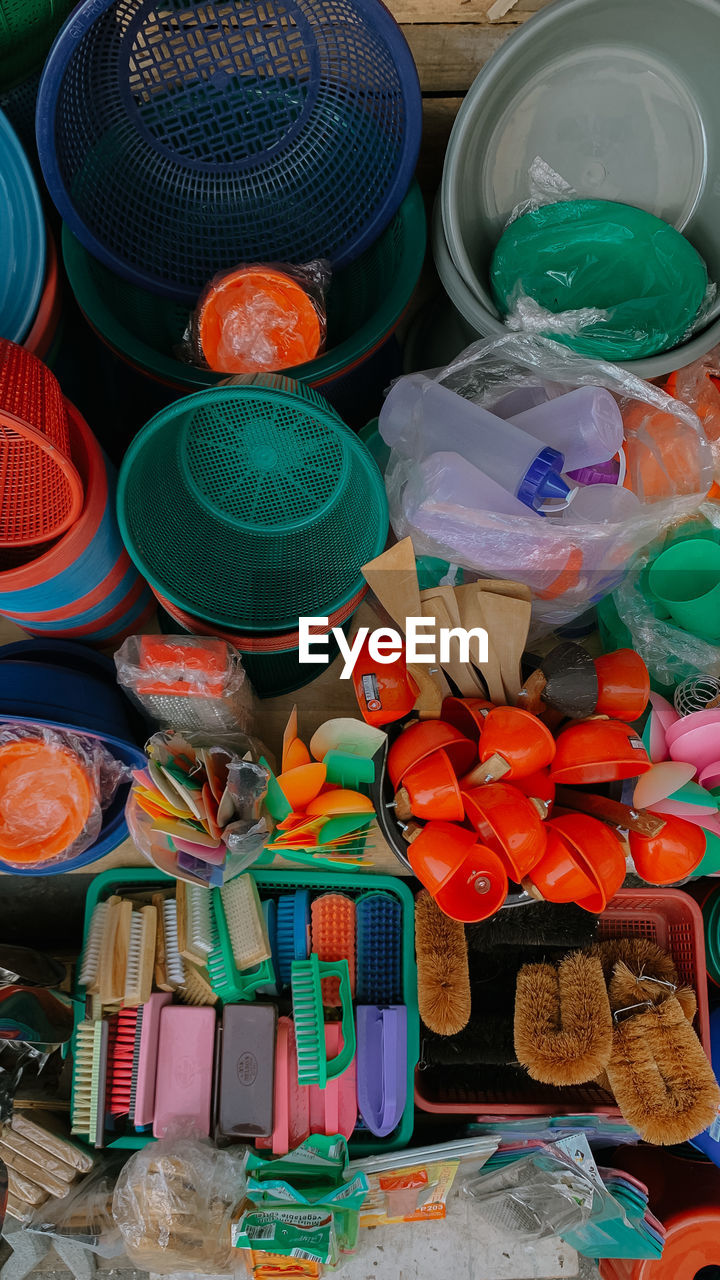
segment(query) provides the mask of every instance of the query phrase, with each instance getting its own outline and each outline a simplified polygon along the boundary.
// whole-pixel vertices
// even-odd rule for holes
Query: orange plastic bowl
[[[484,699],[468,698],[462,698],[451,696],[445,698],[442,705],[442,717],[446,722],[451,724],[467,737],[477,742],[482,734],[487,713],[494,709],[494,704]]]
[[[427,823],[419,835],[409,846],[409,861],[416,876],[429,891],[445,914],[463,923],[473,923],[489,918],[503,905],[508,892],[508,877],[502,862],[496,853],[476,841],[475,833],[451,823],[433,820]]]
[[[580,864],[593,881],[593,892],[575,899],[578,905],[595,914],[600,914],[621,887],[627,871],[622,845],[613,830],[604,823],[589,815],[574,813],[549,820],[548,824],[574,851]]]
[[[665,826],[654,836],[648,838],[631,831],[629,838],[630,849],[638,875],[648,883],[656,885],[669,885],[682,880],[691,875],[700,864],[705,854],[707,841],[705,833],[701,827],[676,816],[665,816]]]
[[[635,731],[628,725],[620,721],[588,720],[570,725],[558,735],[556,756],[551,766],[551,775],[556,784],[587,785],[635,777],[647,772],[652,766],[643,744]]]
[[[552,820],[546,823],[546,848],[542,857],[530,872],[528,878],[545,900],[556,903],[578,902],[588,898],[596,891],[595,883],[585,866],[584,862],[575,849],[552,824]]]
[[[458,780],[446,751],[439,749],[408,770],[403,779],[403,787],[407,790],[412,814],[420,819],[436,819],[462,823],[465,814],[465,810]]]
[[[303,364],[315,358],[321,346],[322,332],[318,311],[306,290],[287,273],[267,267],[249,266],[224,275],[209,287],[200,306],[198,320],[198,335],[203,354],[210,369],[229,374],[245,374],[283,369]]]
[[[463,797],[468,820],[483,842],[501,857],[511,878],[518,884],[541,859],[546,847],[546,835],[544,825],[530,799],[515,787],[502,782],[464,789]]]
[[[7,861],[20,864],[42,862],[61,854],[75,842],[84,830],[92,812],[94,795],[88,773],[76,755],[66,747],[37,738],[8,743],[0,749],[0,857]]]
[[[437,750],[444,748],[457,774],[463,774],[469,771],[477,758],[477,745],[464,736],[453,726],[441,720],[424,720],[411,725],[400,734],[388,751],[387,768],[393,787],[397,790],[409,769]]]
[[[598,679],[599,693],[596,709],[597,713],[632,722],[640,717],[647,708],[650,691],[650,680],[647,668],[641,656],[632,649],[622,649],[595,659],[594,664]]]
[[[513,785],[528,797],[541,800],[550,810],[555,800],[556,786],[551,776],[550,767],[546,768],[535,773],[514,780]]]
[[[496,707],[486,716],[479,748],[480,762],[485,763],[496,753],[510,765],[510,770],[505,776],[506,781],[535,773],[551,763],[555,755],[556,743],[547,726],[529,712],[513,707]]]

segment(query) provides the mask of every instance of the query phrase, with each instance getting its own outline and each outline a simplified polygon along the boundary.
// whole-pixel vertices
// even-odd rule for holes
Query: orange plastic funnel
[[[203,355],[210,369],[229,374],[243,374],[289,368],[314,359],[320,349],[322,332],[319,314],[311,298],[301,284],[284,272],[266,267],[249,266],[224,274],[209,286],[200,305],[198,319],[198,336]]]
[[[14,863],[43,862],[64,852],[83,832],[93,808],[93,791],[88,774],[75,753],[64,746],[33,738],[9,743],[0,748],[0,857]]]
[[[596,914],[601,913],[622,885],[626,872],[625,856],[619,839],[611,827],[591,816],[579,813],[574,813],[551,819],[547,825],[552,827],[575,852],[583,868],[595,882],[591,894],[576,898],[577,905]]]
[[[491,916],[502,906],[508,892],[508,878],[500,858],[491,850],[476,841],[475,833],[450,823],[439,821],[432,821],[427,823],[418,836],[409,846],[409,860],[414,873],[435,899],[441,909],[452,918],[465,923],[478,922]]]
[[[357,703],[364,720],[369,724],[380,726],[402,719],[410,713],[417,699],[419,690],[415,682],[407,672],[404,652],[399,653],[390,663],[379,663],[370,655],[369,638],[359,653],[353,672],[353,681]]]
[[[546,825],[546,848],[542,857],[529,873],[528,878],[545,900],[556,903],[575,902],[583,900],[595,893],[595,883],[573,845],[564,839],[563,835],[549,821]]]
[[[635,731],[628,725],[619,721],[598,719],[582,721],[567,727],[558,735],[556,756],[551,766],[551,774],[556,784],[587,785],[636,777],[652,767],[642,742]]]
[[[435,751],[441,749],[445,750],[456,772],[461,775],[469,770],[477,758],[476,744],[461,734],[455,727],[440,720],[417,721],[404,730],[391,746],[388,753],[387,768],[393,787],[398,788],[408,770]]]
[[[319,794],[326,780],[326,766],[317,762],[299,766],[278,775],[277,781],[288,803],[293,811],[305,810],[310,802]]]
[[[451,724],[467,737],[477,742],[483,730],[486,716],[488,712],[494,709],[494,704],[486,700],[477,698],[462,698],[450,696],[444,699],[442,706],[442,715],[444,720]]]
[[[550,764],[555,755],[556,744],[548,728],[531,713],[514,707],[497,707],[488,713],[479,746],[480,763],[489,765],[489,780],[503,776],[507,781],[532,774]],[[504,761],[508,768],[498,772],[492,772],[498,761]],[[481,781],[479,776],[472,781]]]
[[[306,807],[306,813],[308,817],[348,814],[374,814],[374,807],[370,798],[362,793],[342,788],[336,788],[322,793],[309,802]]]
[[[554,805],[556,789],[549,767],[521,778],[514,779],[513,785],[527,796],[542,801],[550,809]]]
[[[686,878],[699,866],[705,854],[707,841],[703,828],[678,817],[667,816],[662,830],[652,837],[643,837],[634,832],[629,835],[630,849],[638,875],[650,884],[659,885],[673,884]]]
[[[530,799],[514,786],[502,782],[466,789],[463,795],[468,820],[483,842],[501,857],[511,878],[519,883],[538,862],[546,849],[546,835],[544,825]]]
[[[464,806],[459,783],[447,753],[441,749],[431,754],[407,771],[403,779],[403,787],[407,794],[407,801],[411,814],[422,819],[436,819],[462,823],[465,813]]]
[[[599,691],[596,709],[597,713],[632,722],[643,714],[647,706],[650,692],[650,682],[648,670],[641,656],[632,649],[622,649],[595,659],[594,664],[598,679]]]

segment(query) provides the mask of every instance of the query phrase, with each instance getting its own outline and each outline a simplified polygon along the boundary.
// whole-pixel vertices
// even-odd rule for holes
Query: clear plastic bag
[[[242,265],[216,275],[201,295],[176,354],[188,363],[230,375],[249,375],[291,368],[313,360],[324,347],[327,329],[325,299],[331,276],[330,264],[323,260],[315,260],[303,265],[273,264]]]
[[[716,483],[720,477],[720,347],[715,347],[700,359],[670,375],[665,387],[667,393],[684,402],[697,413],[713,451]]]
[[[131,770],[111,754],[101,741],[72,731],[10,722],[0,727],[0,750],[2,761],[0,772],[0,857],[10,865],[58,866],[82,853],[94,844],[101,830],[103,810],[109,806],[119,786],[131,778]]]
[[[587,1142],[581,1137],[569,1140],[575,1155],[574,1159],[566,1149],[567,1141],[533,1146],[511,1163],[494,1167],[492,1157],[486,1169],[462,1181],[461,1192],[466,1199],[472,1200],[484,1219],[515,1241],[537,1241],[581,1227],[589,1220],[597,1197],[603,1200],[606,1194]]]
[[[540,157],[536,157],[528,173],[529,199],[515,208],[493,255],[490,276],[495,302],[510,330],[553,337],[583,355],[601,359],[634,360],[674,348],[703,326],[716,294],[716,285],[708,281],[706,266],[690,242],[668,224],[641,209],[606,200],[583,199]]]
[[[68,1194],[62,1198],[54,1197],[36,1210],[27,1227],[31,1232],[79,1244],[106,1259],[123,1257],[125,1252],[124,1242],[120,1231],[114,1220],[112,1211],[114,1190],[117,1178],[126,1160],[126,1154],[101,1157],[90,1174],[68,1188]]]
[[[232,645],[217,637],[138,635],[127,638],[114,656],[118,682],[145,713],[162,726],[192,731],[252,732],[255,707],[253,691],[245,673],[240,655]]]
[[[120,1172],[113,1197],[113,1218],[122,1236],[129,1261],[138,1268],[165,1275],[174,1275],[191,1269],[233,1272],[237,1259],[231,1243],[231,1222],[235,1210],[244,1197],[243,1153],[217,1149],[209,1142],[180,1138],[157,1141],[135,1153]]]
[[[411,535],[416,554],[439,557],[481,576],[508,578],[526,583],[533,591],[533,621],[552,628],[570,621],[617,587],[633,557],[668,525],[688,517],[700,506],[712,483],[712,455],[694,411],[652,385],[613,365],[586,359],[547,339],[511,334],[471,345],[444,369],[431,376],[448,388],[491,411],[511,392],[521,388],[542,388],[549,399],[585,385],[604,387],[614,395],[624,416],[625,448],[631,440],[636,481],[645,479],[651,466],[650,481],[637,499],[611,485],[586,486],[604,490],[605,505],[598,519],[578,518],[572,503],[562,515],[541,516],[529,509],[500,512],[461,504],[441,495],[447,472],[425,476],[422,436],[409,419],[395,441],[385,475],[392,527],[398,539]],[[607,519],[611,501],[620,499],[619,518]],[[682,447],[683,469],[674,467],[674,451]],[[657,435],[662,435],[662,450],[656,444]],[[647,455],[638,447],[647,441]]]

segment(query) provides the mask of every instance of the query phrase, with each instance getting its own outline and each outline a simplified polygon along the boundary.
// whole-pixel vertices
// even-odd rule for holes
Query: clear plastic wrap
[[[180,1138],[157,1141],[135,1153],[120,1172],[113,1197],[113,1218],[122,1236],[128,1259],[138,1268],[170,1276],[193,1269],[233,1272],[237,1261],[231,1242],[231,1224],[234,1212],[244,1197],[243,1153],[217,1149],[211,1143]]]
[[[472,1201],[485,1220],[505,1233],[508,1239],[516,1241],[537,1241],[581,1227],[589,1220],[596,1198],[604,1199],[606,1194],[587,1142],[581,1137],[550,1144],[534,1146],[507,1165],[499,1159],[497,1168],[490,1160],[487,1169],[464,1179],[461,1188],[463,1196]]]
[[[252,731],[255,708],[253,691],[243,668],[240,653],[231,645],[218,637],[135,635],[127,638],[114,656],[118,682],[146,714],[162,726],[192,731],[215,732]]]
[[[704,325],[716,293],[716,284],[709,282],[705,264],[688,240],[668,224],[641,209],[606,200],[583,199],[540,157],[536,157],[528,173],[529,199],[515,208],[493,256],[489,275],[495,301],[509,329],[554,338],[581,354],[599,359],[632,360],[672,349]]]
[[[34,1233],[79,1244],[106,1259],[123,1258],[125,1251],[123,1237],[113,1217],[113,1196],[116,1180],[128,1156],[124,1155],[109,1155],[99,1158],[92,1172],[68,1188],[65,1197],[53,1197],[35,1211],[27,1228]]]
[[[633,557],[668,525],[688,517],[700,506],[712,483],[712,452],[692,409],[617,366],[586,359],[547,339],[512,334],[472,344],[444,369],[431,376],[450,389],[492,411],[512,390],[541,387],[549,399],[584,385],[604,387],[614,395],[623,414],[626,450],[630,440],[635,480],[643,491],[636,496],[627,488],[608,485],[585,487],[605,490],[601,515],[576,515],[573,503],[560,515],[540,515],[528,509],[498,511],[462,505],[442,491],[447,469],[427,475],[420,434],[409,420],[394,442],[385,477],[393,529],[398,539],[411,535],[416,555],[438,556],[480,576],[507,578],[525,583],[533,591],[533,621],[552,628],[570,621],[617,587]],[[655,445],[655,435],[669,432],[661,450]],[[675,451],[681,450],[683,467],[675,467]],[[648,438],[647,457],[640,446]]]
[[[720,347],[715,347],[700,359],[670,375],[665,386],[667,393],[684,402],[697,413],[713,451],[716,483],[720,478]]]
[[[67,730],[8,722],[0,728],[0,858],[11,865],[55,866],[76,857],[94,844],[101,830],[103,810],[109,806],[120,784],[130,779],[130,770],[110,753],[100,740]]]
[[[265,264],[242,265],[216,275],[201,295],[176,354],[186,362],[226,374],[247,375],[291,368],[313,360],[324,347],[327,329],[325,299],[331,276],[330,264],[323,260],[314,260],[303,265]]]

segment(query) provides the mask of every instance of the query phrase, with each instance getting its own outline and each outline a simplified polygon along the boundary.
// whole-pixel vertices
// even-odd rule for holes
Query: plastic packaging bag
[[[192,731],[251,732],[255,708],[253,692],[242,665],[240,654],[232,645],[217,637],[137,635],[127,638],[115,655],[117,679],[145,714],[163,726]]]
[[[684,402],[697,413],[713,451],[716,483],[720,477],[720,347],[715,347],[700,359],[670,375],[665,385],[667,393]]]
[[[327,328],[325,298],[330,281],[330,264],[321,259],[299,266],[280,264],[256,264],[240,266],[216,275],[203,292],[191,317],[178,354],[186,362],[226,374],[247,375],[291,368],[313,360],[324,346]]]
[[[410,420],[394,443],[385,477],[393,529],[398,539],[411,535],[416,555],[436,556],[482,576],[509,578],[526,583],[532,589],[534,622],[553,627],[567,623],[617,587],[634,555],[666,526],[691,515],[702,502],[712,483],[712,454],[695,413],[654,386],[613,365],[587,360],[547,339],[511,334],[471,345],[434,377],[445,386],[491,411],[516,388],[542,388],[549,399],[584,385],[606,387],[617,399],[624,419],[626,449],[630,440],[635,481],[643,489],[635,503],[629,491],[615,493],[617,486],[586,486],[605,490],[599,518],[577,518],[573,504],[560,516],[542,516],[530,510],[500,512],[463,505],[441,493],[447,473],[424,476],[421,438]],[[620,518],[606,519],[611,502],[622,498]],[[674,453],[682,448],[683,469],[674,467]],[[631,515],[623,508],[626,501],[634,507]]]
[[[501,1153],[491,1159],[484,1170],[463,1180],[461,1191],[464,1197],[473,1201],[485,1220],[503,1231],[509,1239],[517,1241],[538,1241],[580,1227],[589,1220],[596,1198],[606,1196],[586,1139],[579,1137],[551,1144],[534,1146],[509,1163]],[[575,1159],[570,1154],[570,1149],[576,1152]]]
[[[113,1195],[117,1177],[125,1162],[126,1154],[110,1155],[100,1159],[90,1174],[68,1189],[68,1194],[62,1198],[54,1197],[37,1209],[30,1221],[28,1228],[31,1232],[59,1239],[68,1239],[107,1259],[123,1257],[125,1252],[123,1237],[113,1218]]]
[[[538,156],[528,174],[530,199],[515,209],[493,255],[489,274],[495,302],[510,329],[553,337],[582,355],[609,360],[634,360],[674,348],[703,325],[717,288],[709,283],[705,263],[687,239],[667,223],[639,208],[606,200],[579,199],[571,187]]]
[[[244,1198],[245,1182],[241,1153],[219,1150],[207,1142],[179,1138],[154,1142],[134,1154],[120,1172],[113,1198],[113,1218],[122,1236],[129,1261],[138,1268],[166,1275],[174,1275],[190,1269],[233,1272],[237,1260],[231,1242],[231,1223],[235,1209]]]
[[[62,863],[82,853],[94,844],[101,830],[103,810],[109,806],[120,784],[130,779],[130,770],[113,756],[99,740],[66,730],[9,722],[0,727],[0,858],[12,865],[31,864],[46,867]]]

